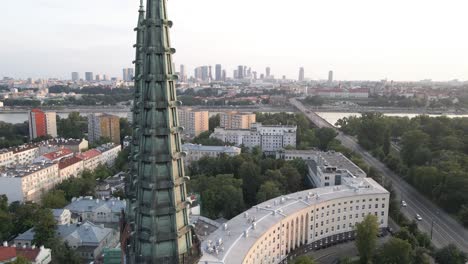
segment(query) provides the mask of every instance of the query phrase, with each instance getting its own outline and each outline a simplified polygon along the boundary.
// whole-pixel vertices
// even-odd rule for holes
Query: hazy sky
[[[326,78],[328,70],[334,70],[336,79],[360,80],[376,80],[386,78],[393,80],[419,80],[429,78],[436,80],[468,79],[468,14],[468,1],[464,0],[239,0],[168,0],[169,18],[175,22],[171,32],[172,46],[177,49],[174,62],[187,65],[190,75],[195,66],[222,63],[230,77],[236,65],[248,65],[262,74],[268,65],[276,76],[285,75],[289,78],[297,78],[299,66],[305,67],[306,77],[317,79]],[[70,72],[79,71],[83,77],[86,70],[121,77],[121,68],[130,67],[134,56],[133,44],[135,40],[134,28],[137,18],[138,0],[3,0],[0,21],[0,76],[25,77],[49,77],[70,78]]]

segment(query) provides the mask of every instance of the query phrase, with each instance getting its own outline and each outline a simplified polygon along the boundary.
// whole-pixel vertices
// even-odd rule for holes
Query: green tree
[[[320,150],[324,151],[328,150],[329,145],[335,138],[338,134],[334,129],[330,128],[320,128],[315,131],[315,135],[318,140],[318,146],[320,149]]]
[[[357,234],[356,239],[356,246],[358,250],[360,258],[360,263],[364,264],[368,264],[372,259],[376,246],[378,230],[378,226],[377,217],[373,215],[367,215],[361,223],[356,223],[356,230]]]
[[[195,144],[199,144],[209,146],[221,146],[230,145],[227,143],[223,142],[223,141],[216,138],[210,138],[211,133],[210,131],[207,131],[200,133],[198,136],[193,139],[193,143]]]
[[[257,203],[260,203],[279,196],[282,194],[278,185],[275,181],[266,181],[261,185],[256,197],[257,199]]]
[[[68,203],[66,199],[65,200],[65,195],[64,191],[60,190],[53,190],[43,195],[42,200],[42,205],[46,208],[54,209],[61,208],[65,207]]]
[[[396,264],[394,263],[403,264],[411,264],[411,246],[408,242],[401,239],[395,238],[391,238],[388,242],[383,245],[378,251],[376,255],[376,259],[375,263],[388,264]]]
[[[244,197],[245,202],[249,205],[254,205],[256,201],[256,195],[260,186],[262,181],[260,173],[260,169],[255,163],[251,162],[246,162],[241,165],[239,173],[242,178],[242,186]]]
[[[29,260],[25,257],[20,255],[16,257],[16,259],[12,262],[8,262],[8,264],[30,264]]]
[[[383,149],[382,149],[386,157],[390,152],[391,142],[390,134],[390,130],[388,129],[385,131],[383,145]]]
[[[209,131],[214,132],[214,130],[215,128],[220,126],[220,115],[218,114],[209,118]]]
[[[304,178],[301,175],[296,168],[291,166],[288,164],[283,167],[280,170],[281,173],[285,182],[281,182],[285,187],[286,185],[286,190],[290,193],[296,192],[300,190],[303,185]]]
[[[430,138],[429,135],[419,130],[413,130],[407,132],[403,135],[401,145],[402,143],[401,155],[404,162],[409,166],[416,165],[420,165],[424,164],[427,160],[428,150],[427,146],[428,146]]]
[[[441,249],[436,251],[435,256],[435,260],[436,260],[438,264],[465,264],[467,260],[467,258],[466,254],[459,250],[455,245],[451,244]]]
[[[34,227],[34,233],[35,231],[33,243],[37,245],[47,245],[48,242],[55,237],[56,222],[51,210],[49,209],[41,209],[36,216],[36,219]]]
[[[395,235],[395,237],[406,241],[411,244],[413,248],[418,246],[418,242],[414,235],[409,231],[407,227],[402,227]]]
[[[296,264],[315,264],[318,263],[314,261],[314,260],[307,256],[301,256],[294,259],[295,260],[291,263]]]

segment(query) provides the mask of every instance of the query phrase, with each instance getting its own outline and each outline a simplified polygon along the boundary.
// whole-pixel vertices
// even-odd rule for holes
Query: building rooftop
[[[95,149],[91,149],[76,156],[84,160],[87,160],[98,156],[101,155],[101,152]]]
[[[22,145],[17,147],[10,148],[11,151],[13,151],[13,153],[18,153],[33,149],[38,148],[38,146],[34,144],[24,144],[26,145]]]
[[[69,211],[66,209],[52,209],[52,214],[53,212],[54,217],[60,217],[65,211]]]
[[[321,171],[325,171],[330,168],[337,170],[346,170],[350,172],[353,176],[358,177],[365,177],[368,175],[364,171],[346,157],[340,152],[328,151],[330,152],[318,152],[318,156],[317,165]]]
[[[199,263],[209,262],[229,264],[239,263],[247,254],[249,250],[259,238],[273,226],[279,223],[289,215],[314,205],[329,201],[347,197],[357,197],[362,195],[377,194],[387,194],[389,192],[372,179],[368,178],[350,179],[346,180],[345,185],[318,188],[303,191],[275,198],[255,206],[241,214],[233,218],[206,238],[202,243],[203,256]],[[224,249],[217,254],[207,252],[207,246],[210,241],[214,243],[219,241],[221,239]],[[253,223],[255,223],[255,229],[253,229]],[[244,236],[247,231],[248,237]]]
[[[12,167],[8,167],[0,172],[0,177],[15,178],[19,178],[24,177],[33,173],[40,170],[56,165],[56,163],[48,162],[45,162],[41,163],[36,163],[28,165],[19,165]]]
[[[56,160],[73,154],[74,153],[70,150],[66,148],[62,148],[62,149],[45,154],[42,156],[50,160]]]
[[[82,159],[76,156],[72,157],[66,158],[60,160],[59,165],[59,169],[63,169],[73,165],[82,161]]]
[[[198,144],[197,144],[186,143],[182,145],[182,149],[184,150],[197,151],[205,151],[224,152],[231,152],[236,153],[240,151],[241,149],[237,147],[229,146],[206,146]]]
[[[121,145],[114,144],[116,143],[105,143],[107,144],[103,144],[96,148],[96,150],[100,152],[101,153],[105,152],[120,146]]]
[[[10,247],[0,246],[0,262],[9,261],[15,258],[16,256],[16,248],[14,247]]]
[[[119,213],[121,212],[121,210],[126,208],[126,200],[114,199],[107,200],[97,199],[92,199],[94,198],[89,196],[86,197],[73,198],[71,203],[64,208],[74,212],[82,213],[87,212],[96,211],[97,209],[106,208],[112,212]]]
[[[48,145],[78,145],[82,143],[86,139],[76,139],[68,138],[70,139],[60,138],[56,138],[47,140],[41,142],[41,144]]]

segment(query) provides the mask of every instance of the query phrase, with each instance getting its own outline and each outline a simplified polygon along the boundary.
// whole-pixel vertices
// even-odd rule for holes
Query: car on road
[[[417,213],[415,217],[418,221],[422,221],[422,217],[418,214]]]
[[[401,202],[401,206],[403,207],[407,207],[407,203],[403,200]]]

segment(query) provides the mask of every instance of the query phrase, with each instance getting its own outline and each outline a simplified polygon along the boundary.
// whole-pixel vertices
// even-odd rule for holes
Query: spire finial
[[[140,0],[140,11],[144,11],[144,9],[143,0]]]

